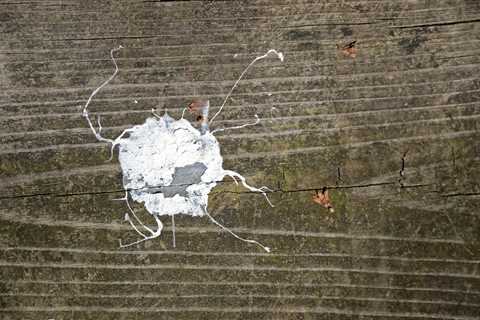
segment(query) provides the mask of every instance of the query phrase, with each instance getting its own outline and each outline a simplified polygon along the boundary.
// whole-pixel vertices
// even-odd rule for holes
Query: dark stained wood
[[[0,2],[0,319],[479,319],[480,310],[480,79],[480,4],[474,0],[353,1],[273,0],[245,1],[132,1],[15,0]],[[127,249],[118,248],[118,239],[133,240],[137,237],[124,220],[125,204],[111,199],[122,197],[121,175],[117,157],[108,163],[109,147],[96,141],[80,112],[90,93],[114,72],[108,51],[121,44],[126,48],[117,53],[120,74],[95,97],[90,107],[91,116],[101,115],[106,136],[113,137],[129,126],[143,123],[153,107],[177,117],[194,98],[209,99],[212,116],[244,68],[255,57],[275,48],[285,54],[285,62],[266,58],[251,68],[212,127],[233,126],[253,121],[255,113],[263,120],[257,126],[218,134],[226,167],[246,175],[251,185],[268,185],[275,191],[269,195],[276,208],[270,208],[261,195],[250,193],[227,180],[213,190],[209,207],[212,216],[245,237],[257,240],[272,248],[271,254],[239,241],[204,218],[176,217],[176,248],[172,248],[172,234],[169,220],[161,237]],[[334,213],[311,201],[313,194],[327,186]],[[355,57],[337,49],[355,40]],[[140,206],[136,207],[145,220],[154,223]]]

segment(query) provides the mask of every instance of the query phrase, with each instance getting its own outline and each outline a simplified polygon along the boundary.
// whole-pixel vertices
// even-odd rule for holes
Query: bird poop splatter
[[[210,215],[207,210],[209,192],[226,176],[231,177],[236,183],[241,182],[244,187],[251,191],[263,194],[268,202],[273,207],[265,193],[271,190],[266,187],[257,188],[247,184],[245,178],[237,172],[223,169],[219,144],[213,133],[259,124],[260,119],[255,115],[256,121],[252,123],[209,131],[209,125],[220,113],[234,89],[250,67],[257,61],[265,58],[270,54],[274,54],[283,62],[283,54],[272,49],[265,54],[254,59],[242,73],[233,86],[215,115],[208,121],[208,101],[193,105],[193,109],[200,108],[202,113],[200,132],[184,119],[175,120],[166,114],[161,117],[152,112],[156,117],[147,118],[144,124],[127,129],[114,139],[105,138],[101,135],[102,127],[98,117],[98,129],[95,128],[89,116],[87,108],[95,94],[115,77],[119,69],[113,54],[122,48],[121,46],[109,52],[116,71],[103,83],[92,92],[83,109],[83,115],[98,141],[110,143],[112,159],[114,147],[119,146],[119,159],[123,175],[123,183],[126,197],[117,200],[124,200],[129,210],[125,215],[125,219],[142,238],[137,241],[124,245],[120,242],[120,247],[128,247],[159,236],[164,226],[159,217],[168,215],[172,218],[173,244],[175,248],[175,232],[174,215],[179,214],[194,216],[206,216],[214,223],[240,240],[257,245],[269,253],[271,249],[254,240],[242,238],[229,229],[223,226]],[[157,224],[157,229],[153,230],[139,219],[130,205],[129,198],[144,205]]]
[[[149,213],[157,215],[165,215],[184,214],[194,216],[203,216],[208,203],[208,194],[226,174],[222,167],[223,160],[221,156],[219,144],[216,138],[209,132],[202,134],[185,119],[175,120],[166,114],[160,118],[147,118],[144,124],[135,126],[131,129],[129,137],[119,141],[119,159],[122,170],[124,188],[130,191],[130,196],[134,201],[144,203],[146,209]]]

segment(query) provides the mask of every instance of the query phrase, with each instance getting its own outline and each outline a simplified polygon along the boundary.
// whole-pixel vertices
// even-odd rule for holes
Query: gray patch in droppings
[[[198,162],[193,163],[193,164],[182,167],[176,167],[173,176],[173,180],[169,186],[165,186],[153,188],[150,189],[150,193],[163,193],[164,197],[173,197],[177,194],[183,197],[188,197],[186,190],[190,185],[197,184],[201,182],[201,178],[207,168],[204,163]]]

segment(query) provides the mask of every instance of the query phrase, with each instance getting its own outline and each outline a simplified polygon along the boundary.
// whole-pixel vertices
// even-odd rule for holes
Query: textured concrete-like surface
[[[474,0],[352,1],[269,0],[251,1],[25,1],[0,1],[0,319],[468,319],[477,319],[480,312],[480,149],[479,140],[480,98],[480,4]],[[172,248],[172,232],[168,218],[162,236],[129,249],[118,249],[118,239],[136,240],[136,234],[124,220],[125,203],[110,200],[123,196],[121,174],[117,157],[108,163],[109,147],[96,141],[81,115],[82,107],[92,90],[113,73],[109,50],[121,44],[126,48],[118,53],[119,74],[88,106],[92,116],[101,115],[105,136],[114,137],[124,129],[144,122],[152,108],[168,109],[170,115],[179,118],[182,110],[194,97],[209,98],[213,115],[241,72],[252,59],[274,47],[285,54],[284,64],[274,58],[260,61],[246,76],[211,129],[250,122],[256,113],[263,121],[257,126],[217,135],[226,167],[246,175],[250,184],[271,186],[272,209],[261,195],[245,191],[227,179],[212,191],[208,208],[214,218],[243,236],[254,239],[272,248],[271,254],[237,240],[210,223],[207,218],[176,217],[176,248]],[[336,213],[331,214],[310,200],[315,190],[327,186]],[[353,60],[335,47],[357,39],[357,56]],[[140,205],[135,207],[145,222],[155,223]]]

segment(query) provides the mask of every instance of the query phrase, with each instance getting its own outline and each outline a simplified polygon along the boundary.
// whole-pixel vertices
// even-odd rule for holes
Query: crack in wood
[[[404,29],[413,28],[419,28],[437,26],[447,26],[451,25],[464,24],[480,22],[480,19],[470,19],[468,20],[457,20],[453,21],[437,22],[428,23],[420,24],[405,25],[395,26],[390,26],[390,28]]]
[[[114,189],[115,190],[97,191],[91,191],[68,193],[57,193],[53,192],[39,193],[25,194],[5,196],[1,196],[0,200],[37,197],[60,197],[83,196],[108,194],[125,193],[125,191],[131,191],[140,190],[140,189]],[[308,192],[326,189],[348,189],[363,188],[395,185],[397,183],[392,181],[393,182],[383,182],[366,184],[350,185],[345,185],[325,186],[295,189],[283,189],[279,187],[265,192],[268,193],[283,193],[287,194],[289,193]],[[226,191],[212,192],[211,195],[228,194],[226,193],[235,194],[246,194],[259,193],[252,191]],[[434,186],[434,183],[427,183],[423,184],[402,185],[404,186],[401,188],[420,188]],[[173,187],[171,188],[185,187],[192,184],[177,184],[175,185],[161,187],[164,188]],[[145,190],[151,189],[156,190],[160,187],[154,186],[149,186],[141,189],[142,190],[147,189]],[[217,181],[214,182],[218,184],[227,183],[231,183],[233,182]],[[453,195],[444,195],[447,196],[455,196]],[[463,195],[459,193],[458,195]]]

